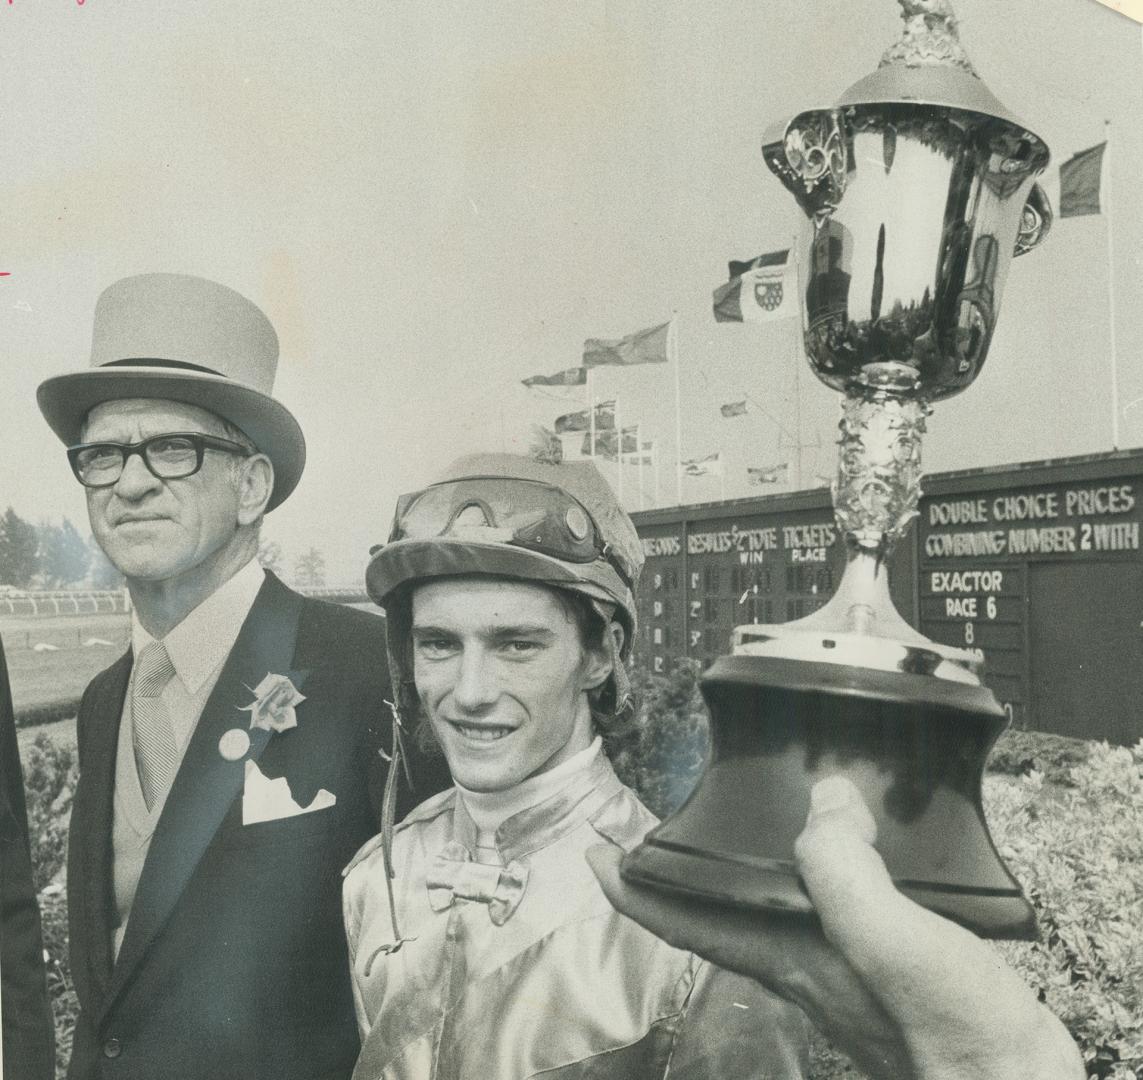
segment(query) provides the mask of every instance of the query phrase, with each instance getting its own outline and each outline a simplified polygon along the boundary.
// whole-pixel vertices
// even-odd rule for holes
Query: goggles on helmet
[[[633,587],[634,571],[623,557],[602,539],[598,526],[581,503],[564,490],[542,482],[520,478],[470,477],[436,484],[420,491],[400,497],[388,542],[446,537],[483,542],[500,542],[569,562],[584,564],[601,559],[609,563],[628,587]]]

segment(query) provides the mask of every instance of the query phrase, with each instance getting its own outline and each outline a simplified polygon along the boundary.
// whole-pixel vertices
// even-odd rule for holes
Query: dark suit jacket
[[[25,798],[7,671],[2,648],[0,648],[0,845],[0,970],[2,974],[3,1052],[3,1075],[11,1080],[50,1080],[54,1075],[54,1029],[45,976],[40,918],[32,879]]]
[[[306,599],[268,575],[199,720],[153,835],[118,958],[113,961],[112,821],[117,737],[131,666],[131,653],[94,679],[83,696],[78,719],[80,778],[72,814],[68,883],[72,970],[81,1008],[68,1080],[320,1080],[349,1077],[359,1048],[340,905],[341,869],[362,843],[377,832],[386,764],[378,752],[391,738],[383,620],[372,614]],[[283,733],[251,731],[251,756],[268,778],[286,777],[294,801],[305,807],[321,787],[336,795],[336,805],[292,818],[242,825],[243,762],[223,759],[218,740],[228,729],[249,727],[251,691],[267,673],[288,674],[307,699],[296,707],[297,727]],[[403,795],[399,812],[449,783],[444,763],[414,769],[423,783]]]

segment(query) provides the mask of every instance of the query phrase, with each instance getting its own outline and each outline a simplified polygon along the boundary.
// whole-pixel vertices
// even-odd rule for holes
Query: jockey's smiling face
[[[506,790],[529,777],[552,768],[591,744],[592,721],[587,692],[605,681],[612,670],[608,656],[587,649],[569,606],[550,588],[525,582],[474,576],[429,581],[415,588],[412,599],[412,631],[415,684],[420,702],[445,753],[454,778],[462,787],[481,792]]]

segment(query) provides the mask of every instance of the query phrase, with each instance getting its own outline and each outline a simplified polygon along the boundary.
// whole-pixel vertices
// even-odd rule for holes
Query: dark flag
[[[590,410],[585,409],[577,412],[561,415],[555,419],[554,428],[556,434],[562,434],[572,432],[589,432],[591,428],[591,419]],[[615,422],[614,412],[615,408],[615,400],[598,403],[595,407],[595,426],[597,430],[614,430]]]
[[[1060,166],[1059,214],[1060,218],[1101,213],[1101,177],[1103,157],[1107,144],[1104,142],[1076,154]]]
[[[552,375],[536,375],[521,380],[524,386],[528,387],[537,386],[574,386],[585,385],[588,371],[583,367],[573,367],[556,373]]]
[[[744,399],[743,401],[724,404],[720,406],[720,411],[723,418],[730,418],[747,415],[747,403]]]
[[[763,322],[798,314],[794,284],[786,278],[793,271],[788,249],[763,254],[747,262],[731,261],[728,265],[730,281],[714,291],[712,301],[713,312],[717,322]]]
[[[618,447],[619,443],[618,434],[615,430],[597,430],[595,437],[595,455],[591,454],[591,432],[585,432],[583,438],[581,452],[584,457],[595,456],[614,461],[618,460]],[[623,429],[623,456],[632,455],[638,453],[637,428],[631,427]]]
[[[640,331],[618,340],[588,339],[584,342],[583,363],[585,367],[612,365],[628,366],[649,363],[665,363],[668,358],[667,348],[670,326],[669,322]]]

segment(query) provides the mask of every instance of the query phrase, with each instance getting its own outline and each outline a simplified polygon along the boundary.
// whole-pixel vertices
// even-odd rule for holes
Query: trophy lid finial
[[[898,0],[902,10],[904,29],[900,40],[887,50],[881,58],[880,67],[899,65],[907,67],[934,66],[950,66],[957,67],[978,78],[957,33],[957,20],[949,0]]]

